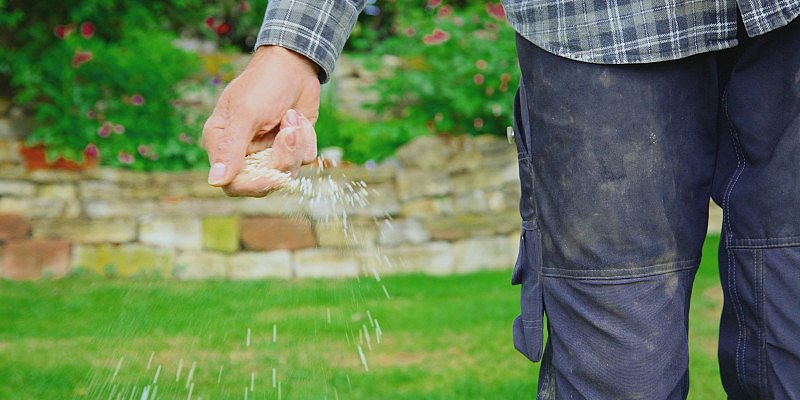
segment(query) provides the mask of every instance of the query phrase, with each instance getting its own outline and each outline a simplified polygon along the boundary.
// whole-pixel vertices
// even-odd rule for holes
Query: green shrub
[[[439,1],[428,1],[426,6],[416,8],[410,7],[396,17],[395,36],[388,38],[374,50],[374,54],[399,56],[402,61],[402,66],[387,74],[369,89],[378,93],[379,99],[372,107],[378,112],[394,118],[387,126],[379,129],[400,129],[394,137],[405,138],[427,133],[478,134],[482,133],[505,134],[505,127],[511,123],[513,98],[519,75],[516,60],[513,29],[506,23],[499,3],[471,4],[459,9]],[[382,68],[377,57],[372,57],[372,69]]]

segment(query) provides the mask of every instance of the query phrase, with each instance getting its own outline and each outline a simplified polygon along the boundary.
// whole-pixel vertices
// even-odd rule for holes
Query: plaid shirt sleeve
[[[263,23],[254,48],[266,45],[276,45],[287,48],[307,57],[320,66],[320,80],[323,84],[328,81],[334,69],[335,64],[352,29],[355,24],[359,14],[365,6],[366,0],[272,0],[268,3]]]

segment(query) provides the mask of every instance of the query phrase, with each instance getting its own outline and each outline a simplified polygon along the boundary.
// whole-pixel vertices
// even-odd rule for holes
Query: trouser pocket
[[[512,276],[512,285],[521,285],[521,313],[513,322],[513,336],[515,348],[533,362],[541,361],[543,342],[543,296],[541,284],[541,265],[540,232],[534,221],[524,221],[521,234],[518,258]]]

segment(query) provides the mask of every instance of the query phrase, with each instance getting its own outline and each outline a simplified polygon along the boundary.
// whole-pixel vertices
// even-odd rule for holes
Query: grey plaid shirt
[[[737,8],[741,13],[748,36],[756,36],[786,25],[800,13],[800,0],[511,0],[503,0],[507,18],[516,31],[541,48],[564,57],[587,62],[609,64],[645,63],[677,59],[700,53],[732,47],[737,44]],[[321,67],[320,78],[324,83],[331,74],[346,40],[367,0],[270,0],[256,45],[277,45],[288,48],[308,57]]]

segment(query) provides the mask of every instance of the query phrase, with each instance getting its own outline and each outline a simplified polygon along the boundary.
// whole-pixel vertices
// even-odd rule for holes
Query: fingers
[[[312,124],[308,119],[301,115],[300,122],[302,129],[302,134],[304,137],[305,147],[302,164],[305,165],[313,162],[317,156],[317,139],[315,130]]]
[[[203,130],[203,144],[207,151],[211,167],[208,176],[208,184],[215,186],[224,186],[230,183],[242,168],[244,157],[253,135],[252,129],[243,124],[212,115],[206,123]]]
[[[303,154],[305,151],[305,139],[300,126],[290,126],[281,130],[276,137],[273,147],[273,167],[281,171],[289,172],[295,177],[297,173],[303,161]]]

